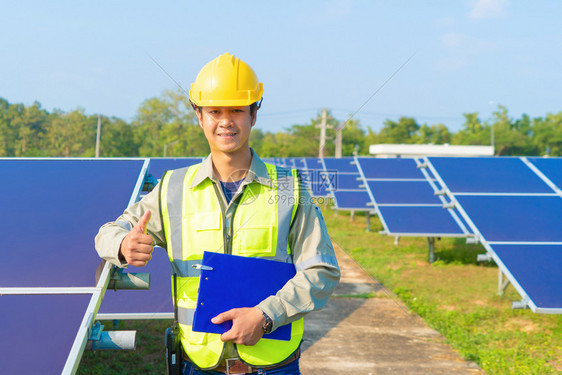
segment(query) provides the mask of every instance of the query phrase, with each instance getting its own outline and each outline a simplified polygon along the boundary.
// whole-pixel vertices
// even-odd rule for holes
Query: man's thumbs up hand
[[[147,210],[137,223],[133,229],[133,231],[137,231],[143,234],[146,234],[147,230],[146,229],[148,223],[151,217],[151,211]]]
[[[151,216],[151,212],[148,210],[140,219],[132,230],[126,235],[121,244],[120,249],[120,253],[125,259],[128,264],[132,266],[144,267],[151,258],[153,249],[152,243],[153,243],[152,237],[146,234],[146,228]]]

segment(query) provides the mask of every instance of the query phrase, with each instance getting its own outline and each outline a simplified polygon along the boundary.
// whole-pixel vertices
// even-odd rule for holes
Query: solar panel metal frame
[[[330,169],[330,170],[326,167],[325,158],[321,159],[324,169],[324,173],[328,180],[330,187],[328,190],[330,191],[334,199],[334,209],[342,211],[355,211],[372,213],[376,213],[376,208],[373,202],[372,197],[369,193],[368,188],[365,186],[364,181],[365,181],[363,176],[360,172],[356,157],[347,157],[341,159],[350,159],[350,165],[355,165],[357,172],[346,172],[340,171],[336,169]],[[336,192],[354,192],[367,193],[371,201],[366,204],[369,206],[374,206],[372,207],[340,207],[338,204],[338,200],[336,196]],[[335,171],[337,175],[338,174],[347,175],[354,175],[358,173],[360,178],[363,182],[362,186],[363,186],[363,189],[336,189],[332,184],[327,174]]]
[[[96,320],[137,320],[142,319],[149,320],[172,319],[174,318],[173,305],[171,311],[165,312],[118,312],[96,313]],[[152,272],[155,272],[149,268],[145,270],[136,270],[132,272],[147,272],[151,273],[151,288],[154,280]],[[168,256],[165,249],[155,247],[154,251],[161,251],[165,253],[159,256]],[[145,291],[140,290],[136,291],[116,291],[116,293],[125,292],[142,293]],[[169,295],[170,303],[172,300],[171,287],[170,285]],[[167,271],[168,281],[170,278],[170,271]],[[103,297],[106,298],[107,294]],[[105,293],[107,293],[106,289]],[[102,300],[101,304],[103,304]]]
[[[471,228],[476,237],[486,250],[489,257],[494,260],[498,267],[500,272],[504,274],[522,298],[520,304],[529,307],[534,313],[539,313],[562,314],[562,308],[542,308],[537,306],[514,276],[493,249],[493,245],[521,245],[530,244],[537,245],[541,244],[548,245],[562,245],[562,242],[527,242],[487,241],[471,218],[464,209],[456,197],[456,195],[480,195],[513,196],[551,196],[555,195],[562,198],[562,191],[535,166],[525,157],[518,158],[524,163],[547,185],[555,191],[553,194],[547,193],[493,193],[489,194],[481,193],[464,193],[460,192],[452,193],[443,179],[431,162],[430,157],[424,157],[425,163],[430,170],[443,187],[443,190],[461,214],[466,222]]]
[[[526,157],[521,157],[520,159],[532,170],[552,189],[559,195],[562,196],[562,186],[555,185],[555,182],[550,179],[540,168],[540,166],[536,165],[533,161]],[[562,162],[562,158],[558,158],[554,160]],[[551,159],[538,159],[541,160],[553,160]],[[538,158],[533,158],[536,159]]]
[[[306,177],[304,180],[305,184],[309,190],[311,196],[318,198],[333,198],[333,195],[331,191],[328,190],[329,186],[325,188],[326,194],[314,194],[318,191],[313,188],[313,185],[317,185],[320,183],[314,179],[318,176],[321,176],[325,170],[325,167],[322,158],[302,158],[302,162],[306,168],[303,169],[302,178]],[[316,165],[312,166],[309,166],[309,162],[315,160],[320,166]]]
[[[323,162],[321,161],[324,159],[320,158],[313,158],[307,157],[309,158],[303,158],[306,168],[304,169],[311,170],[325,170],[325,167]],[[321,167],[317,168],[317,165],[309,165],[310,161],[311,162],[314,161],[321,165],[319,166]]]
[[[423,232],[394,232],[390,230],[389,226],[381,212],[379,207],[442,207],[448,203],[442,195],[436,195],[443,204],[378,204],[368,184],[368,181],[418,181],[428,183],[435,193],[439,191],[433,180],[424,168],[421,168],[422,164],[420,158],[411,158],[416,164],[424,178],[367,178],[361,164],[360,157],[355,157],[356,163],[361,176],[367,187],[368,192],[374,205],[376,213],[379,218],[384,229],[380,234],[402,237],[457,237],[464,238],[472,235],[467,229],[463,222],[452,208],[446,208],[463,233],[445,233]]]
[[[112,265],[107,262],[105,262],[99,279],[95,287],[4,287],[0,288],[0,294],[26,295],[27,294],[35,295],[40,294],[91,294],[91,298],[70,351],[63,369],[62,374],[74,374],[77,370],[80,360],[88,339],[89,330],[93,323],[109,281]],[[141,191],[148,168],[149,159],[143,158],[0,158],[0,161],[5,160],[23,160],[27,161],[40,160],[62,160],[66,161],[75,160],[83,161],[90,160],[136,160],[143,161],[143,165],[141,169],[131,196],[128,206],[135,202]]]
[[[172,161],[190,161],[181,167],[186,167],[200,163],[206,158],[202,157],[150,157],[150,162],[152,165],[152,161],[161,162]],[[158,173],[158,175],[154,175],[153,171],[149,169],[151,169],[151,165],[149,165],[149,168],[148,173],[152,174],[153,177],[159,180],[160,180],[163,174]]]

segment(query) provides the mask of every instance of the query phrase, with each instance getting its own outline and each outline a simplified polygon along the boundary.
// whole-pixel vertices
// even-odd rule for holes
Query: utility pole
[[[322,118],[320,126],[321,131],[320,132],[319,157],[318,155],[319,159],[324,157],[324,150],[326,142],[326,137],[327,117],[327,110],[323,108],[322,113]]]
[[[336,128],[335,145],[335,157],[337,158],[341,158],[342,156],[342,139],[343,131],[345,123],[340,123],[338,127]]]
[[[95,153],[95,157],[98,158],[99,158],[100,145],[101,131],[101,119],[100,115],[98,115],[97,132],[96,140]]]
[[[494,125],[492,122],[491,129],[491,144],[493,151],[494,156],[495,154],[495,144],[494,129]]]
[[[171,146],[176,144],[180,141],[178,140],[174,140],[174,141],[167,143],[164,144],[163,155],[163,157],[167,157],[167,152],[168,146]]]

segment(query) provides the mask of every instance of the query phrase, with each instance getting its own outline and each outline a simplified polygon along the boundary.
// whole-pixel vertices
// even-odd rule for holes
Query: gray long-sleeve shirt
[[[309,193],[303,188],[299,205],[289,235],[289,241],[293,254],[293,261],[297,270],[296,274],[275,296],[271,296],[256,305],[273,320],[273,328],[290,323],[301,318],[309,312],[320,309],[325,305],[339,281],[340,272],[332,245],[319,209],[315,206]],[[154,240],[155,245],[166,248],[162,219],[160,215],[158,186],[140,201],[129,208],[114,222],[108,223],[101,227],[95,239],[96,250],[102,258],[120,267],[126,266],[119,258],[119,250],[122,240],[148,209],[153,213],[147,227],[147,232]],[[228,205],[221,188],[216,190],[222,203],[223,214],[227,217],[233,216],[244,186],[254,181],[270,180],[266,166],[253,151],[251,167],[238,192]],[[199,168],[194,181],[202,181],[207,177],[216,184],[220,184],[213,171],[212,160],[209,156]]]

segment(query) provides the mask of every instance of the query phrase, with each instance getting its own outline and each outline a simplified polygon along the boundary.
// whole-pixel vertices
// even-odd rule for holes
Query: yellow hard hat
[[[246,106],[259,101],[262,97],[263,91],[263,85],[258,80],[257,76],[251,67],[243,61],[229,53],[225,53],[206,64],[201,70],[192,84],[189,94],[191,102],[197,106]]]

